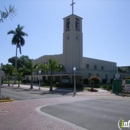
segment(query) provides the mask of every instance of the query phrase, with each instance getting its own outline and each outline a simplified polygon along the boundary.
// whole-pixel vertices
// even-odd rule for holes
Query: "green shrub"
[[[39,82],[39,80],[35,81],[32,82],[38,84]]]
[[[56,87],[60,87],[62,84],[58,82],[56,82],[55,85]]]
[[[31,83],[31,81],[27,79],[23,79],[21,82],[24,84],[29,83]]]
[[[102,83],[105,84],[107,83],[107,79],[102,79]]]
[[[40,85],[42,86],[45,86],[45,83],[43,82],[42,81]]]
[[[112,90],[112,85],[107,85],[106,88],[106,90]]]
[[[107,90],[112,90],[112,85],[111,84],[109,85],[100,86],[100,88]]]
[[[51,83],[47,80],[44,80],[43,83],[44,86],[49,86],[50,84]]]
[[[104,86],[100,86],[101,89],[104,89]]]
[[[89,84],[89,80],[87,79],[83,79],[83,84]]]

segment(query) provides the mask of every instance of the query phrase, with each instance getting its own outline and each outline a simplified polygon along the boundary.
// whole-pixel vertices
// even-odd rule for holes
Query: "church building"
[[[63,19],[63,25],[64,23],[63,30],[63,52],[62,54],[52,55],[45,55],[38,58],[34,60],[33,61],[34,64],[38,63],[42,63],[46,64],[50,58],[54,59],[58,59],[60,64],[64,65],[66,70],[66,72],[59,72],[54,74],[53,76],[53,80],[58,82],[66,82],[73,83],[74,76],[74,72],[73,68],[75,67],[76,68],[75,72],[76,78],[76,83],[78,84],[82,84],[84,79],[87,79],[91,77],[89,76],[96,76],[100,77],[101,81],[101,83],[103,79],[107,79],[107,81],[109,84],[114,77],[115,77],[116,69],[116,63],[114,62],[107,61],[96,59],[89,58],[87,57],[83,57],[83,38],[82,25],[82,21],[83,19],[79,16],[75,15],[73,12],[73,5],[75,4],[72,0],[72,14],[64,18]],[[49,80],[49,74],[45,74],[43,73],[39,76],[44,80]],[[36,73],[33,77],[34,77],[34,80],[37,80],[38,76]]]

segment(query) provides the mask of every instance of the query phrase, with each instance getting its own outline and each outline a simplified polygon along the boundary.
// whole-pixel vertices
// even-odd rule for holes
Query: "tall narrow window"
[[[78,40],[78,36],[76,36],[76,40]]]
[[[115,77],[115,75],[113,75],[113,80]]]
[[[105,75],[105,79],[108,79],[108,75],[106,73]]]
[[[79,31],[79,19],[77,17],[75,20],[75,30],[78,31]]]
[[[89,69],[89,64],[86,64],[86,68]]]
[[[91,73],[88,73],[88,78],[92,77],[91,76]]]
[[[104,70],[104,66],[101,66],[101,70]]]
[[[66,31],[69,31],[70,29],[70,18],[66,19]]]
[[[97,69],[97,65],[94,65],[94,69],[96,70]]]

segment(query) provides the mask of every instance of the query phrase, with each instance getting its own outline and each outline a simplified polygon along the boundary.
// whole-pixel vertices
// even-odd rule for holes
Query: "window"
[[[106,73],[105,75],[105,79],[108,79],[108,75]]]
[[[104,70],[104,66],[101,66],[101,70]]]
[[[94,65],[94,69],[97,69],[97,65]]]
[[[69,17],[66,21],[66,31],[69,31],[70,29],[70,19]]]
[[[75,30],[78,31],[79,31],[79,19],[77,17],[75,20]]]
[[[115,75],[113,75],[113,80],[115,77]]]
[[[91,73],[88,73],[88,78],[92,77],[91,76]]]
[[[98,78],[99,76],[99,74],[97,73]]]
[[[86,68],[89,68],[89,64],[86,64]]]
[[[69,36],[67,36],[67,40],[69,40]]]
[[[76,40],[78,41],[78,36],[76,36]]]

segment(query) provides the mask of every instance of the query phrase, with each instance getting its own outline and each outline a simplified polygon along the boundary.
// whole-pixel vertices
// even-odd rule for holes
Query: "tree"
[[[55,59],[49,59],[48,66],[48,71],[50,71],[50,78],[51,76],[50,83],[50,91],[49,89],[50,92],[53,91],[52,84],[52,76],[54,72],[56,72],[65,71],[65,67],[63,65],[59,64],[59,61]]]
[[[8,11],[6,7],[4,7],[5,9],[5,11],[0,11],[1,16],[0,21],[1,22],[3,22],[3,19],[6,19],[8,17],[12,18],[13,17],[16,15],[16,10],[14,6],[10,5],[9,8],[9,9]]]
[[[18,68],[17,71],[17,77],[18,83],[18,87],[20,87],[20,81],[21,81],[23,77],[22,77],[24,72],[24,68]]]
[[[47,64],[39,63],[38,62],[36,69],[37,71],[41,70],[40,71],[45,73],[46,72],[48,71],[48,65]]]
[[[16,45],[16,52],[15,63],[15,67],[17,70],[17,49],[18,47],[21,55],[21,46],[24,46],[25,42],[24,38],[22,37],[24,36],[28,36],[28,34],[26,34],[26,33],[22,31],[24,27],[25,26],[20,26],[19,23],[17,27],[14,32],[13,30],[12,30],[7,33],[8,34],[13,34],[14,35],[12,39],[12,45]]]
[[[8,82],[8,86],[10,86],[9,80],[10,76],[13,72],[14,71],[14,67],[12,65],[8,64],[4,65],[3,65],[2,69],[6,75]]]
[[[100,82],[100,78],[97,76],[92,76],[89,78],[89,82],[91,86],[91,91],[93,91],[94,86]]]
[[[37,74],[39,71],[46,73],[48,69],[48,66],[47,65],[42,63],[38,63],[36,67]],[[39,91],[40,89],[40,78],[39,80]]]
[[[26,71],[28,71],[31,75],[31,82],[30,89],[33,89],[33,72],[37,70],[37,66],[39,66],[37,64],[33,65],[32,60],[30,58],[26,63],[26,68],[25,66]]]
[[[20,69],[22,68],[23,72],[23,76],[26,75],[30,74],[30,72],[26,71],[25,66],[26,68],[26,63],[29,59],[29,57],[25,55],[20,56],[22,57],[17,57],[17,69],[21,68]],[[8,59],[8,62],[11,63],[15,68],[15,57],[12,57]]]

